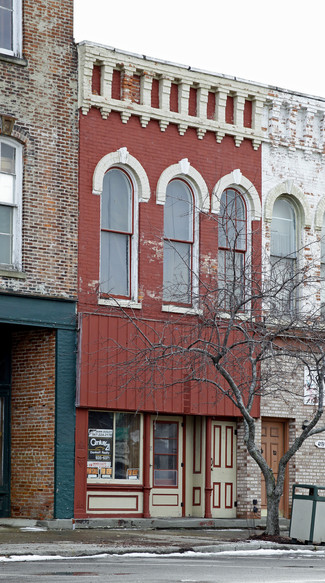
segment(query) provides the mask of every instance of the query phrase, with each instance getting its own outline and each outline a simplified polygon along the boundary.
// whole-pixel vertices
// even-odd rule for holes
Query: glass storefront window
[[[132,413],[122,413],[90,411],[88,423],[88,450],[87,473],[88,481],[99,480],[102,482],[113,480],[119,480],[138,481],[140,478],[140,416]]]

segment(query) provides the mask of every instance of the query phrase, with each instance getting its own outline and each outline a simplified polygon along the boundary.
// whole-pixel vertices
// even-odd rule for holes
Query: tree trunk
[[[280,534],[279,511],[280,496],[275,494],[274,489],[272,489],[272,492],[268,493],[267,491],[267,516],[266,527],[265,534],[270,535],[276,536]]]

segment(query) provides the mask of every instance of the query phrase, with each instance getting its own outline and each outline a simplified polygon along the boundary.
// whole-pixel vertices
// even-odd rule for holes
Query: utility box
[[[290,537],[296,539],[311,543],[319,544],[325,541],[325,487],[315,486],[317,485],[293,484],[292,507],[289,535]]]

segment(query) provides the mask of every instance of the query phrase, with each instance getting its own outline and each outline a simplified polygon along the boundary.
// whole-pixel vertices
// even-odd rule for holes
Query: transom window
[[[8,139],[1,139],[0,142],[0,264],[18,268],[20,263],[20,219],[21,211],[20,207],[21,199],[21,150],[19,145]]]
[[[128,174],[119,168],[113,168],[106,173],[104,178],[101,205],[101,250],[100,273],[100,289],[102,293],[108,294],[119,297],[130,297],[131,291],[131,273],[133,225],[133,186]]]
[[[168,184],[166,195],[166,200],[164,210],[164,253],[163,276],[163,301],[190,305],[192,301],[192,270],[193,254],[194,232],[194,219],[193,196],[191,189],[182,179],[175,179]]]
[[[271,225],[271,269],[272,283],[275,291],[274,306],[278,311],[286,313],[292,312],[296,304],[295,277],[297,266],[297,242],[296,215],[294,207],[290,200],[284,197],[280,197],[274,203],[272,220]]]
[[[131,481],[140,480],[140,416],[132,413],[93,411],[89,411],[88,420],[88,450],[87,473],[88,481],[98,480],[103,483],[112,480],[124,480]]]
[[[11,55],[20,56],[21,52],[21,0],[0,0],[0,52]]]
[[[223,192],[220,203],[220,213],[218,227],[218,265],[219,293],[220,305],[227,309],[235,306],[239,306],[244,299],[245,269],[245,260],[247,248],[247,214],[245,202],[241,194],[235,189],[229,188]]]

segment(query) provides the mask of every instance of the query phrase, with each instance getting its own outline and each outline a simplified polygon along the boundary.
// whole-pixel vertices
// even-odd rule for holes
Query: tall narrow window
[[[245,202],[239,192],[231,188],[223,192],[220,204],[220,213],[218,229],[218,269],[220,306],[226,309],[240,308],[240,304],[244,301],[245,273],[245,262],[247,247],[247,215]]]
[[[1,139],[0,142],[0,264],[10,267],[19,268],[20,259],[19,255],[20,249],[20,219],[21,211],[20,207],[21,197],[21,177],[20,173],[21,157],[21,152],[20,147],[11,140],[7,139]]]
[[[178,482],[178,423],[174,422],[156,422],[154,426],[154,486],[177,486]]]
[[[11,55],[20,56],[21,52],[21,0],[0,0],[0,52]]]
[[[190,305],[192,301],[192,266],[193,254],[194,232],[193,194],[189,187],[183,180],[175,179],[168,184],[166,195],[166,200],[164,210],[164,256],[163,279],[163,301]]]
[[[321,261],[320,265],[321,269],[320,271],[321,283],[321,311],[323,318],[325,315],[325,216],[324,214],[321,236]]]
[[[297,263],[297,247],[296,214],[293,205],[288,199],[281,197],[276,200],[273,209],[273,213],[271,225],[271,281],[274,290],[273,299],[274,308],[283,313],[290,313],[295,309],[296,303],[295,278]]]
[[[119,168],[113,168],[106,173],[104,179],[101,206],[101,265],[100,286],[101,292],[119,297],[130,297],[131,289],[131,244],[133,233],[133,191],[132,184],[127,174]]]

